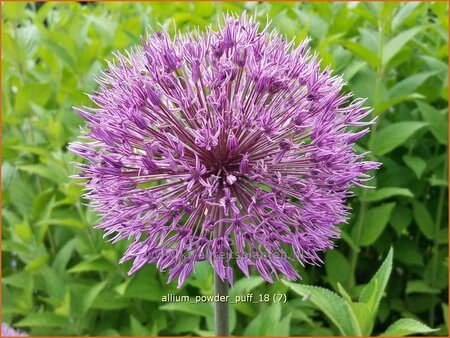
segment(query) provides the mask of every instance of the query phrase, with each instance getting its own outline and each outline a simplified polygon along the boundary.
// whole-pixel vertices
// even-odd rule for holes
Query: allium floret
[[[11,327],[7,324],[2,322],[1,327],[1,336],[4,337],[21,337],[28,336],[26,333],[18,330],[16,330]]]

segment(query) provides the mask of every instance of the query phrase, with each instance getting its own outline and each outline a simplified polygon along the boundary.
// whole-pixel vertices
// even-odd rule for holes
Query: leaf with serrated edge
[[[309,296],[309,300],[319,309],[334,323],[343,336],[357,336],[362,334],[355,315],[350,307],[342,297],[331,291],[320,287],[292,283],[285,281],[283,283],[289,286],[293,291],[302,296]]]
[[[369,307],[364,303],[356,302],[352,302],[350,305],[361,329],[362,335],[365,336],[369,336],[373,327],[373,320],[370,316],[370,314]]]
[[[385,260],[379,269],[366,286],[362,291],[360,296],[359,301],[368,305],[369,309],[372,326],[369,331],[372,331],[373,323],[377,313],[380,301],[382,297],[392,270],[393,253],[393,249],[391,248]]]
[[[337,284],[339,292],[344,299],[347,303],[352,309],[358,322],[362,332],[364,336],[370,335],[371,332],[368,331],[372,325],[370,325],[369,310],[367,304],[352,301],[351,297],[339,282]]]
[[[342,283],[337,282],[337,284],[338,290],[340,294],[344,299],[345,300],[350,304],[352,301],[351,297],[344,288],[341,284]]]
[[[440,329],[433,329],[422,323],[414,319],[405,318],[398,320],[388,327],[388,329],[379,336],[404,336],[412,334],[422,333],[426,333],[438,331]]]

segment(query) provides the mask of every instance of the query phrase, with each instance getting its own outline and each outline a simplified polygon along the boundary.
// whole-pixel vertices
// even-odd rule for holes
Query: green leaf
[[[338,281],[337,285],[339,294],[341,295],[346,302],[350,305],[352,303],[352,299],[351,297],[341,284]]]
[[[43,255],[38,257],[34,259],[25,266],[25,270],[28,271],[36,271],[44,267],[47,262],[49,258],[49,255],[47,254]]]
[[[429,68],[437,71],[439,75],[443,78],[445,78],[448,73],[448,63],[444,62],[437,57],[428,55],[421,55],[420,58],[427,64]]]
[[[20,151],[27,152],[41,156],[45,157],[49,156],[49,152],[44,148],[42,146],[24,145],[12,145],[7,147],[9,148]]]
[[[421,176],[426,167],[426,163],[422,158],[414,156],[407,155],[403,155],[403,160],[411,170],[413,170],[416,175],[419,180]]]
[[[337,282],[344,284],[348,284],[348,279],[350,275],[350,265],[347,259],[343,254],[336,250],[331,250],[326,253],[325,258],[325,266],[327,274],[333,284]]]
[[[82,318],[88,311],[92,306],[97,297],[107,284],[107,281],[103,281],[98,283],[93,286],[83,295],[78,313],[79,317]]]
[[[371,321],[371,326],[369,332],[371,332],[378,310],[381,299],[382,298],[388,281],[392,270],[393,253],[393,249],[391,248],[385,260],[379,269],[362,291],[359,300],[359,301],[368,305]]]
[[[434,226],[435,228],[434,222],[428,210],[422,202],[418,201],[413,201],[413,212],[415,221],[423,235],[428,239],[431,240],[434,238]]]
[[[54,270],[47,266],[45,266],[40,272],[43,279],[47,288],[49,295],[54,298],[60,300],[64,299],[66,293],[65,288],[63,276],[57,274]]]
[[[37,195],[33,201],[32,216],[33,219],[38,219],[44,213],[43,217],[46,218],[50,213],[54,206],[55,197],[52,195],[54,195],[54,191],[53,189],[49,189],[47,190],[42,192]]]
[[[449,231],[448,227],[444,227],[446,228],[441,228],[438,235],[439,239],[438,240],[439,244],[448,244],[449,239],[448,237]]]
[[[33,235],[32,230],[30,226],[27,218],[25,218],[24,222],[20,224],[16,224],[15,229],[15,231],[20,240],[26,243],[31,243]]]
[[[3,13],[2,14],[7,18],[16,20],[23,17],[26,11],[26,3],[18,2],[4,2],[2,6]]]
[[[448,183],[447,179],[437,178],[439,177],[433,176],[427,180],[429,181],[431,186],[437,186],[444,187],[448,187]]]
[[[382,57],[382,64],[387,65],[388,63],[403,47],[406,44],[418,33],[426,28],[425,26],[418,26],[420,27],[415,27],[405,31],[395,36],[384,45]]]
[[[66,48],[64,48],[61,44],[57,42],[58,38],[57,39],[56,35],[54,39],[49,38],[44,41],[44,43],[48,49],[64,64],[72,71],[77,67],[73,58]]]
[[[202,294],[206,294],[211,292],[213,288],[213,276],[211,267],[209,262],[200,262],[196,264],[194,271],[191,277],[187,282],[192,285],[200,289]]]
[[[438,331],[438,329],[433,329],[422,323],[414,319],[406,318],[398,320],[388,327],[388,329],[379,336],[405,336],[413,334],[428,333]]]
[[[440,112],[430,105],[422,101],[416,101],[420,111],[423,118],[428,124],[431,132],[438,141],[442,144],[448,144],[448,119],[441,114]]]
[[[292,314],[293,313],[288,313],[288,315],[283,318],[274,328],[273,332],[272,333],[273,336],[290,336],[290,325]]]
[[[368,211],[364,219],[363,230],[360,239],[359,244],[362,246],[367,246],[372,244],[376,241],[383,231],[387,224],[391,213],[396,203],[388,203],[371,209]]]
[[[412,219],[412,213],[410,209],[409,208],[399,204],[397,204],[392,213],[391,212],[390,223],[392,226],[396,231],[398,236],[400,236],[405,228],[411,223]]]
[[[131,329],[132,336],[150,336],[150,332],[149,329],[142,325],[134,316],[130,315],[130,319]]]
[[[405,3],[400,6],[398,12],[397,12],[392,20],[392,30],[395,31],[411,14],[414,10],[416,8],[421,4],[416,2],[415,2],[411,2],[409,3]]]
[[[353,77],[355,75],[359,72],[362,68],[367,66],[365,62],[363,61],[354,61],[356,62],[351,62],[345,69],[343,72],[343,76],[345,81],[350,81]]]
[[[25,180],[21,180],[16,177],[9,186],[9,190],[14,192],[10,197],[11,201],[22,215],[30,215],[32,210],[32,202],[35,194],[31,186]]]
[[[124,296],[127,288],[128,288],[128,286],[132,280],[132,278],[128,278],[122,283],[117,285],[114,289],[120,296]]]
[[[70,273],[77,273],[89,271],[113,271],[118,267],[116,266],[106,259],[102,257],[98,257],[91,260],[86,260],[82,261],[74,266],[68,270],[66,270]]]
[[[83,223],[76,219],[70,218],[66,218],[68,219],[46,219],[36,222],[36,225],[40,225],[45,224],[59,226],[66,226],[70,228],[80,229],[84,228],[84,227]]]
[[[199,329],[200,325],[201,320],[202,322],[202,317],[194,315],[184,314],[181,316],[176,316],[174,319],[173,325],[171,325],[171,333],[178,335],[182,335],[191,332],[195,332]],[[230,328],[230,331],[232,331],[232,328]],[[231,311],[230,316],[232,312]],[[231,315],[230,318],[231,320]]]
[[[33,280],[32,274],[27,272],[21,271],[23,272],[18,272],[1,278],[3,279],[1,280],[3,285],[8,285],[16,288],[20,288],[24,289],[32,283],[32,278]]]
[[[412,280],[407,282],[406,293],[406,294],[415,293],[435,294],[439,294],[440,292],[439,288],[432,287],[422,280]]]
[[[423,99],[424,97],[423,95],[416,93],[406,95],[402,95],[391,98],[376,105],[373,112],[374,114],[378,114],[383,112],[388,109],[402,102],[406,101],[410,101],[416,99]]]
[[[18,169],[27,172],[31,174],[35,174],[50,180],[56,183],[58,183],[66,181],[67,177],[62,173],[52,169],[51,167],[41,164],[29,164],[25,165],[21,165],[17,166]]]
[[[264,311],[259,313],[250,323],[246,328],[244,332],[245,336],[289,336],[290,324],[292,313],[290,313],[282,319],[281,314],[281,305],[278,303],[274,303]]]
[[[363,336],[370,336],[371,334],[371,330],[373,325],[371,322],[371,320],[369,308],[367,304],[359,302],[353,302],[348,305],[350,305],[357,320]]]
[[[380,64],[380,60],[376,54],[367,48],[356,42],[351,41],[347,40],[339,40],[339,42],[338,43],[350,51],[352,54],[356,55],[366,61],[367,63],[368,64],[374,68],[378,67]]]
[[[2,189],[6,191],[13,180],[16,172],[15,168],[8,162],[4,160],[2,164],[1,170],[2,174],[1,181]]]
[[[197,335],[201,337],[211,337],[215,335],[216,334],[212,331],[198,330],[194,330],[193,332]]]
[[[283,283],[289,286],[296,293],[304,297],[308,297],[311,302],[329,318],[338,329],[343,336],[357,336],[362,334],[355,315],[350,307],[343,298],[333,292],[326,289],[314,286],[291,283],[283,280]]]
[[[356,318],[361,329],[362,335],[366,336],[370,335],[370,315],[368,306],[364,303],[357,302],[353,302],[351,297],[339,282],[337,284],[339,292],[343,298],[351,308]]]
[[[376,190],[369,190],[369,191],[366,196],[361,199],[367,202],[373,202],[382,200],[395,196],[414,197],[414,196],[410,190],[406,188],[390,187],[385,187],[387,188],[383,188]]]
[[[424,266],[424,260],[422,254],[418,249],[417,245],[412,242],[404,237],[400,237],[400,238],[395,244],[396,259],[406,264],[411,265]]]
[[[115,337],[120,337],[121,335],[117,330],[110,328],[106,328],[96,332],[95,335],[95,336],[99,336],[103,337],[108,336],[108,337],[113,336],[111,337],[117,336]]]
[[[70,316],[71,308],[71,299],[70,292],[71,291],[67,290],[64,296],[64,298],[62,304],[56,308],[55,309],[55,314],[65,317],[69,317]]]
[[[50,84],[47,83],[43,84],[32,84],[22,87],[20,87],[17,93],[15,105],[15,111],[19,114],[25,114],[29,112],[30,106],[30,102],[34,102],[36,104],[40,106],[45,106],[50,98],[51,94],[51,88]]]
[[[72,255],[72,253],[75,247],[76,239],[77,238],[73,238],[66,243],[64,245],[59,251],[54,259],[52,263],[52,268],[55,272],[59,274],[63,274],[66,269],[66,267]]]
[[[364,67],[354,75],[350,83],[350,87],[356,96],[364,98],[367,98],[366,105],[371,106],[373,103],[373,84],[376,80],[376,74],[373,69],[368,67]]]
[[[150,278],[145,274],[137,274],[130,283],[127,287],[124,296],[128,298],[135,298],[148,300],[155,301],[160,301],[162,296],[167,293],[170,292],[170,288],[163,289],[158,279],[154,277]]]
[[[260,285],[263,284],[264,280],[261,277],[251,276],[250,277],[241,279],[236,282],[233,287],[230,291],[230,299],[236,299],[236,296],[242,296],[248,293]]]
[[[390,88],[388,93],[390,98],[411,94],[430,77],[438,73],[436,71],[427,72],[423,73],[415,74],[404,79],[397,83],[391,88]]]
[[[112,310],[116,310],[126,308],[131,305],[131,300],[127,298],[123,297],[116,292],[112,292],[109,290],[103,290],[97,297],[92,305],[92,309]]]
[[[63,328],[67,327],[68,323],[67,319],[50,312],[42,312],[38,313],[33,313],[29,315],[15,324],[15,326],[20,327],[41,327],[50,328],[52,327]]]
[[[358,252],[360,252],[360,248],[359,247],[355,242],[353,239],[346,231],[342,230],[341,232],[341,236],[344,241],[351,247],[353,251]]]
[[[427,125],[427,124],[422,122],[408,121],[400,122],[394,123],[382,129],[377,133],[372,151],[373,151],[375,155],[380,156],[384,155],[401,145],[411,137],[414,133]]]
[[[443,315],[445,321],[445,325],[448,331],[448,304],[443,303],[442,306],[443,313],[444,317]]]

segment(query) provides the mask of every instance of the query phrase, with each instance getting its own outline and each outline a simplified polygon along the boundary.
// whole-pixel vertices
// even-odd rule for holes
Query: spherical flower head
[[[197,261],[208,260],[221,278],[233,282],[233,261],[247,277],[253,267],[268,283],[283,274],[290,281],[300,277],[292,265],[293,261],[310,264],[321,263],[318,253],[333,247],[332,239],[339,237],[337,224],[347,220],[349,209],[345,204],[350,188],[370,178],[365,171],[378,168],[378,163],[366,161],[352,149],[352,144],[369,130],[354,131],[374,121],[362,122],[371,111],[363,107],[364,99],[351,100],[351,94],[342,95],[343,79],[332,75],[329,69],[321,70],[316,56],[307,49],[308,39],[296,47],[275,31],[269,32],[268,26],[260,28],[257,21],[244,15],[240,17],[227,16],[218,31],[194,32],[176,35],[172,40],[166,31],[149,34],[139,47],[116,56],[116,63],[110,63],[98,81],[100,89],[90,96],[96,107],[76,109],[86,121],[88,128],[81,141],[72,143],[70,149],[87,160],[87,164],[79,164],[82,171],[77,177],[85,179],[86,197],[102,217],[100,227],[114,242],[128,237],[133,239],[121,261],[133,260],[130,275],[148,263],[156,264],[161,271],[169,270],[169,282],[178,276],[179,287],[192,272]]]
[[[4,337],[12,337],[29,336],[24,332],[20,332],[22,331],[15,330],[5,323],[2,322],[1,329],[1,336]]]

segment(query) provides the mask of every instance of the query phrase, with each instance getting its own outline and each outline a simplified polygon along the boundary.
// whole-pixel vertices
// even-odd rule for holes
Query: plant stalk
[[[215,332],[216,336],[230,336],[229,327],[229,313],[228,290],[228,282],[221,279],[219,275],[215,271],[214,276],[214,294],[219,298],[215,303]],[[226,301],[220,301],[224,299]]]
[[[384,67],[382,63],[383,49],[383,43],[384,23],[381,17],[378,21],[378,56],[381,63],[375,68],[376,74],[373,105],[376,110],[381,100],[381,88],[384,71]],[[369,203],[364,201],[369,190],[365,188],[362,194],[362,200],[360,205],[359,216],[355,226],[355,236],[354,240],[356,245],[359,247],[359,243],[361,238],[364,221],[369,205]],[[352,288],[355,284],[356,277],[355,276],[357,262],[358,260],[359,250],[352,250],[349,257],[350,263],[350,276],[355,277],[354,279],[350,277],[347,285],[348,289]],[[375,123],[372,127],[368,143],[368,150],[372,150],[375,142],[378,125],[379,125],[383,112],[378,112],[378,117]],[[369,158],[376,160],[373,154],[371,153]]]
[[[444,196],[447,189],[441,187],[439,192],[438,205],[436,215],[436,222],[434,231],[433,252],[432,260],[431,279],[431,286],[434,287],[436,286],[436,282],[439,263],[439,249],[440,229],[442,218],[444,202]],[[429,320],[431,326],[434,326],[435,318],[435,304],[434,304],[436,296],[435,294],[432,294],[431,299],[431,306]],[[444,178],[447,171],[448,163],[446,159],[443,170]]]

